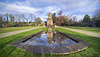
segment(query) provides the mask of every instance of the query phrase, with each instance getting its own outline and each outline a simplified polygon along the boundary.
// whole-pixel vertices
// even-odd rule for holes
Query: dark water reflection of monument
[[[60,33],[56,32],[45,32],[45,31],[37,35],[25,42],[25,44],[33,45],[36,46],[40,46],[53,47],[66,46],[76,44],[76,42],[68,38]]]

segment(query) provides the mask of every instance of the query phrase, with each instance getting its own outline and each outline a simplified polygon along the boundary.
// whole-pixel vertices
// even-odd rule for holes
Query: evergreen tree
[[[52,17],[53,21],[53,23],[55,23],[56,15],[56,13],[53,13]]]
[[[84,26],[90,26],[91,24],[90,25],[91,21],[90,23],[90,17],[87,13],[84,17],[82,24]]]
[[[87,14],[84,16],[83,23],[89,23],[90,21],[90,16]]]

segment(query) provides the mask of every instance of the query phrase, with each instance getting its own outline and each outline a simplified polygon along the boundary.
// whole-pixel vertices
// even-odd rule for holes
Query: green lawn
[[[35,29],[30,31],[25,32],[10,36],[6,37],[0,38],[0,57],[99,57],[100,55],[100,38],[95,37],[83,34],[76,32],[75,32],[68,30],[60,28],[53,28],[54,30],[58,30],[62,32],[66,33],[72,36],[87,42],[92,44],[92,45],[88,47],[90,48],[88,48],[84,51],[78,53],[67,55],[53,55],[49,54],[47,55],[41,54],[43,55],[39,54],[36,54],[24,51],[25,50],[19,49],[10,45],[9,44],[23,38],[30,35],[40,31],[43,30],[47,29],[45,28],[46,29],[42,28],[37,28],[39,29]]]
[[[3,33],[15,31],[20,30],[32,28],[35,26],[26,26],[24,27],[10,27],[0,28],[0,34]]]
[[[75,29],[86,31],[97,33],[100,33],[100,27],[78,27],[70,26],[66,26],[64,27]]]

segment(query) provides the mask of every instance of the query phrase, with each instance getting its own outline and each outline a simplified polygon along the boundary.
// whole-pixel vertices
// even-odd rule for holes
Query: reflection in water
[[[47,32],[48,43],[51,44],[52,42],[53,36],[53,32]]]
[[[43,32],[39,34],[30,39],[23,43],[36,46],[40,46],[53,47],[66,46],[76,44],[76,42],[68,38],[60,33],[56,32],[55,33],[51,32]]]

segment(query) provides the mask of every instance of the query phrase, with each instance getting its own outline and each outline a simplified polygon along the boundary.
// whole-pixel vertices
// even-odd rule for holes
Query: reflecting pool
[[[28,40],[23,43],[36,46],[44,46],[49,47],[53,47],[66,46],[75,44],[78,43],[74,41],[69,38],[58,32],[46,32],[44,31],[40,33]]]

